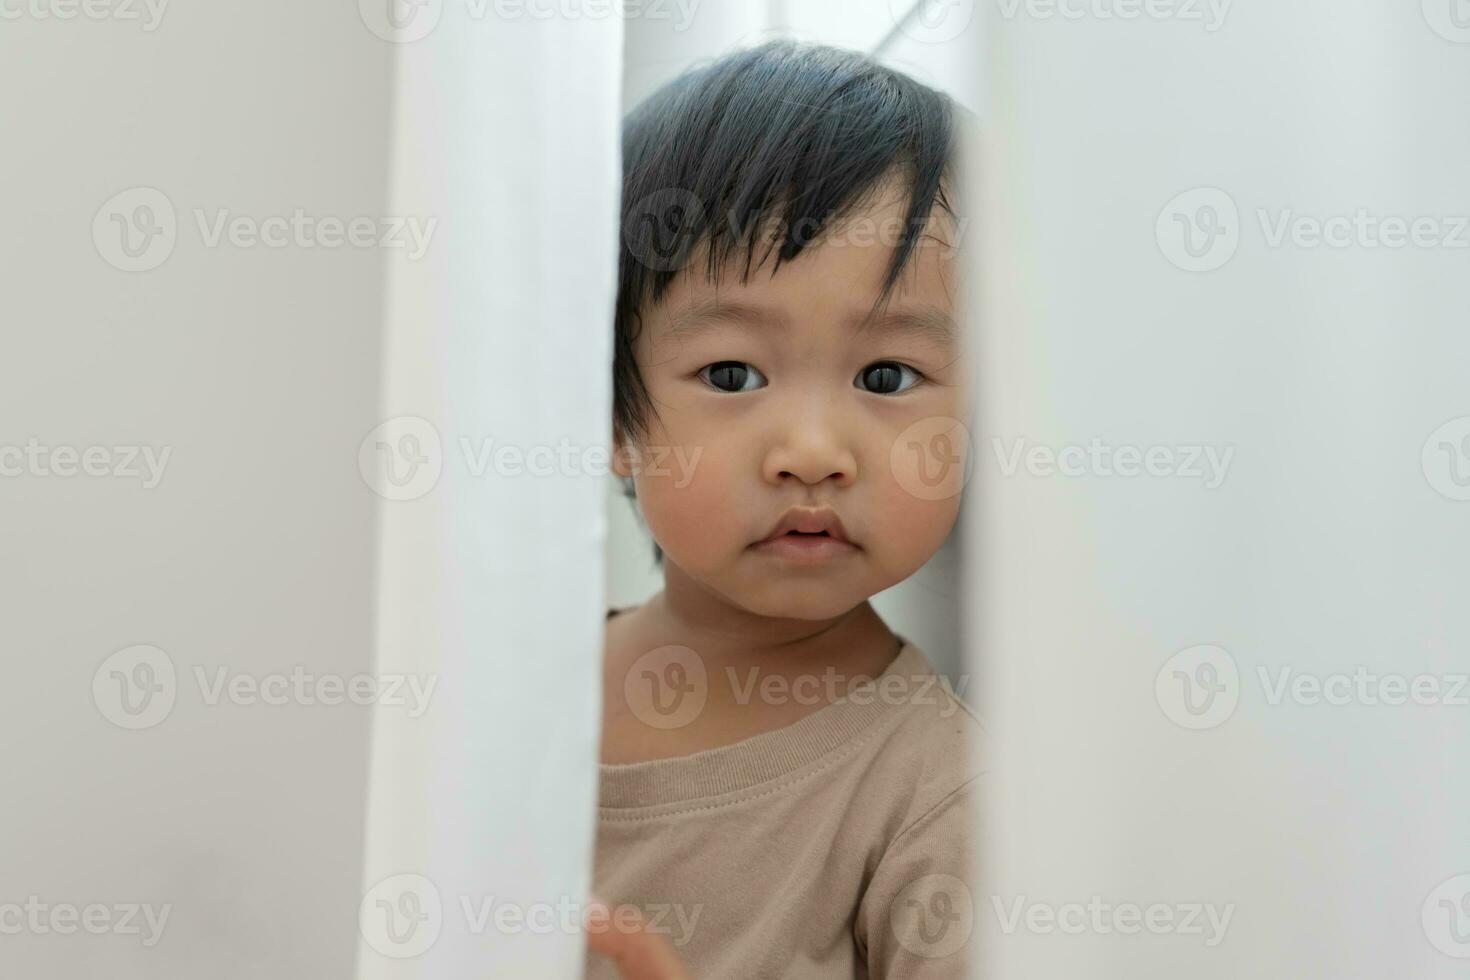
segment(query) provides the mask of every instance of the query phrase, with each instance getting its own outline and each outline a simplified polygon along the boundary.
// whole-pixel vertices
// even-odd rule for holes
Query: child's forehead
[[[936,202],[925,216],[909,218],[913,189],[905,177],[892,175],[874,185],[840,213],[824,221],[786,217],[792,210],[785,201],[770,203],[751,238],[720,238],[719,215],[709,215],[711,229],[695,244],[653,308],[641,310],[641,319],[652,328],[646,339],[657,342],[694,336],[693,325],[723,322],[801,330],[812,325],[844,331],[885,322],[907,322],[927,336],[953,342],[958,245],[964,225]],[[895,257],[906,241],[909,254],[890,286]],[[781,258],[782,246],[792,239],[802,246],[793,257]],[[712,267],[709,253],[718,247],[724,262]]]
[[[762,307],[794,315],[819,310],[829,314],[846,310],[854,317],[872,314],[883,298],[883,285],[892,263],[891,251],[863,249],[828,244],[806,249],[792,259],[782,261],[777,269],[774,257],[742,278],[743,255],[711,275],[706,264],[696,261],[679,273],[670,285],[663,305],[670,309],[716,304],[728,306]],[[952,261],[916,249],[889,292],[884,307],[899,309],[915,306],[935,306],[947,311],[953,311]]]
[[[693,251],[688,262],[672,279],[652,318],[671,330],[680,320],[718,308],[728,309],[735,318],[751,318],[757,314],[777,323],[818,318],[846,325],[884,314],[924,316],[932,320],[955,317],[955,277],[957,264],[953,251],[929,237],[915,242],[907,261],[884,299],[883,288],[892,267],[896,242],[879,234],[857,214],[837,223],[792,258],[776,262],[779,249],[757,244],[747,277],[745,246],[734,249],[722,267],[710,271],[707,240]]]
[[[844,314],[826,315],[826,311],[818,311],[813,315],[793,316],[782,307],[726,299],[704,300],[670,312],[654,340],[655,348],[676,347],[703,335],[719,333],[721,327],[733,327],[740,331],[786,339],[824,329],[834,331],[837,338],[850,339],[870,331],[877,338],[906,337],[940,353],[951,354],[959,348],[958,328],[952,311],[943,307],[928,305],[883,308],[877,311],[855,308]]]
[[[679,273],[650,317],[646,339],[657,349],[677,347],[697,338],[721,333],[724,328],[787,339],[821,331],[843,339],[871,331],[876,337],[903,334],[946,354],[955,351],[959,343],[953,284],[946,275],[945,260],[932,250],[928,256],[916,252],[884,303],[880,303],[880,288],[891,256],[884,256],[876,266],[854,249],[826,246],[803,252],[771,275],[769,262],[742,283],[739,268],[726,268],[717,278],[708,278],[706,266],[696,261]]]

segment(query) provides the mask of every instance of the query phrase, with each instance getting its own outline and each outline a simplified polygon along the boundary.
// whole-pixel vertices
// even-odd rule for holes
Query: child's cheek
[[[957,500],[965,482],[969,464],[969,437],[962,423],[950,414],[933,414],[906,426],[890,443],[887,462],[888,476],[901,492],[920,502],[941,502],[947,500]]]
[[[921,479],[917,469],[900,473],[891,473],[883,483],[879,502],[874,515],[880,541],[873,544],[880,549],[884,564],[894,566],[889,571],[906,576],[916,570],[943,544],[958,516],[962,479],[944,479],[928,483]],[[914,492],[914,486],[922,488],[922,492]],[[956,472],[963,474],[962,466]]]
[[[729,471],[728,462],[707,447],[681,446],[672,456],[667,475],[646,477],[638,484],[644,518],[656,540],[681,566],[691,571],[718,563],[730,549],[750,543],[741,537],[751,521],[750,502],[741,502],[734,488],[740,485]]]
[[[902,526],[907,532],[906,537],[910,550],[926,554],[932,553],[943,541],[950,531],[957,517],[959,500],[958,496],[936,500],[917,499],[901,492],[895,498],[888,512],[897,516],[894,524]]]

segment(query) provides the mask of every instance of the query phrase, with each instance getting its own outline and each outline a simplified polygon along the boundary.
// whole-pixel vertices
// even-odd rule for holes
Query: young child
[[[776,41],[690,72],[664,87],[630,114],[624,128],[623,244],[615,329],[615,472],[630,479],[664,571],[664,589],[638,607],[608,613],[594,891],[612,912],[589,919],[588,978],[965,978],[979,901],[973,890],[979,723],[919,650],[887,627],[867,600],[917,571],[955,525],[964,473],[966,387],[955,300],[958,276],[954,110],[946,97],[853,51]]]

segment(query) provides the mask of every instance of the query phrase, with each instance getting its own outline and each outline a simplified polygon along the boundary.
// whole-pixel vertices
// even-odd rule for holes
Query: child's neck
[[[675,757],[730,744],[792,724],[845,696],[854,684],[883,674],[898,653],[899,642],[866,601],[830,621],[774,619],[707,605],[704,599],[693,600],[666,581],[666,588],[641,605],[607,621],[601,759],[602,763],[630,763]],[[649,725],[628,700],[627,685],[640,658],[663,646],[680,645],[697,652],[705,680],[700,711],[686,723],[670,728]]]
[[[680,644],[696,651],[711,674],[727,679],[778,675],[790,682],[803,675],[835,675],[839,698],[852,683],[882,674],[898,653],[899,642],[867,600],[834,618],[818,620],[763,617],[735,607],[719,596],[714,596],[671,569],[663,589],[638,608],[638,630],[647,645]],[[710,695],[718,699],[722,693],[731,693],[725,684],[711,675]]]

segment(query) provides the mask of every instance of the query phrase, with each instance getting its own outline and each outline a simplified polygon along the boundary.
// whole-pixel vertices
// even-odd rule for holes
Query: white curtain
[[[396,471],[383,485],[378,561],[377,650],[379,671],[438,677],[433,709],[418,719],[380,709],[373,730],[359,977],[572,977],[582,969],[581,911],[590,882],[598,734],[605,524],[602,509],[610,426],[611,311],[615,293],[621,22],[617,17],[474,22],[448,4],[441,22],[423,39],[400,45],[394,95],[392,210],[440,216],[441,240],[428,260],[390,265],[387,282],[383,428],[363,450]]]
[[[1470,28],[1453,3],[1028,4],[985,5],[987,83],[982,308],[980,514],[967,543],[980,562],[970,604],[998,761],[987,826],[982,946],[990,975],[1144,978],[1463,976],[1470,949],[1469,720],[1462,684],[1470,659],[1467,475],[1470,471],[1470,334],[1465,325],[1470,120],[1452,94],[1470,91]],[[1421,217],[1420,245],[1404,240]]]

